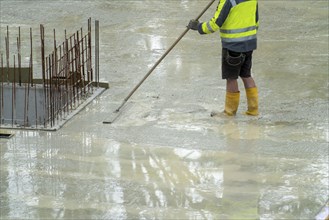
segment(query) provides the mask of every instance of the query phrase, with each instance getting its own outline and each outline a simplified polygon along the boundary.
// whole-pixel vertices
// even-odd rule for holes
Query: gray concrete
[[[0,110],[0,120],[1,124],[0,127],[8,129],[15,129],[42,130],[55,131],[59,129],[69,120],[86,106],[94,99],[105,91],[107,88],[96,87],[90,88],[90,93],[80,94],[79,100],[74,101],[68,100],[68,97],[73,97],[71,88],[67,94],[61,96],[61,102],[58,102],[58,109],[62,108],[62,112],[55,112],[52,120],[50,114],[46,108],[48,106],[45,102],[45,90],[43,85],[39,84],[35,84],[35,86],[31,87],[26,84],[18,85],[20,84],[15,84],[16,88],[13,88],[14,83],[5,83],[0,85],[0,97],[4,97],[0,105],[3,105],[3,112]],[[60,94],[53,90],[53,95],[59,98]],[[65,107],[71,103],[71,105],[66,109]],[[64,91],[64,87],[60,88]],[[49,96],[47,98],[48,102]]]
[[[76,23],[84,23],[89,16],[100,21],[101,35],[100,67],[101,81],[110,81],[111,88],[94,101],[57,132],[33,131],[13,131],[16,135],[8,140],[0,140],[1,160],[0,216],[4,219],[22,218],[39,219],[51,218],[70,219],[271,219],[312,219],[326,202],[329,193],[328,169],[328,1],[260,1],[261,23],[259,34],[259,47],[254,56],[253,72],[260,91],[260,117],[249,117],[242,114],[246,107],[244,90],[241,86],[241,103],[236,118],[209,118],[210,111],[223,109],[225,89],[225,81],[220,80],[220,47],[218,34],[200,36],[194,32],[188,33],[179,44],[158,67],[126,105],[117,121],[111,125],[103,125],[102,121],[108,119],[135,85],[140,81],[150,68],[183,31],[189,20],[199,14],[209,1],[164,1],[154,0],[132,1],[7,1],[1,0],[1,37],[5,30],[5,25],[28,27],[32,24],[37,31],[39,23],[43,23],[51,34],[52,27],[76,30]],[[216,8],[214,4],[200,20],[210,19]]]

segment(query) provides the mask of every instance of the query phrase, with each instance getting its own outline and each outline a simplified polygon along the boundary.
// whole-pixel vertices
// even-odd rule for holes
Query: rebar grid
[[[45,56],[45,29],[43,25],[40,25],[41,62],[41,84],[36,84],[33,79],[33,47],[32,30],[30,27],[30,45],[29,68],[22,67],[21,62],[21,31],[19,26],[17,41],[17,54],[13,55],[13,67],[10,67],[9,29],[7,25],[7,31],[5,39],[6,51],[6,68],[4,65],[4,58],[1,52],[1,81],[0,126],[4,124],[8,125],[9,120],[12,127],[18,127],[27,128],[33,126],[41,128],[46,128],[55,126],[59,121],[64,119],[94,92],[94,77],[97,79],[96,86],[98,88],[99,80],[98,65],[96,68],[96,77],[94,74],[92,63],[92,59],[91,18],[88,18],[88,33],[84,35],[82,28],[67,38],[65,29],[65,39],[61,44],[57,44],[55,28],[53,31],[53,50],[49,55]],[[95,49],[95,63],[99,64],[99,50],[97,41]],[[98,41],[99,29],[98,21],[95,21],[95,35]],[[4,91],[5,87],[10,87],[10,93],[11,101],[5,98],[8,92]],[[24,96],[23,104],[17,104],[21,100]],[[8,119],[8,111],[11,111],[10,119]]]

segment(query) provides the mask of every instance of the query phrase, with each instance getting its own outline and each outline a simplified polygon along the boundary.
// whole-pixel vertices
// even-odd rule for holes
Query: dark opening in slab
[[[14,135],[12,134],[4,133],[0,133],[0,138],[3,139],[8,139],[12,137]]]

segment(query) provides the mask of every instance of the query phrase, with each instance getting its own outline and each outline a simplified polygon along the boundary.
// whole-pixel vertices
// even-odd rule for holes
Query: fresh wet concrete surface
[[[13,36],[18,26],[22,27],[22,33],[29,37],[29,27],[33,28],[37,40],[39,24],[44,24],[48,38],[52,39],[52,30],[74,32],[86,23],[89,17],[100,21],[100,80],[109,82],[111,87],[56,132],[19,130],[9,131],[16,134],[9,139],[0,139],[1,170],[0,201],[0,219],[244,219],[314,219],[327,200],[329,195],[328,102],[328,1],[259,1],[260,22],[258,49],[254,52],[253,74],[259,90],[260,104],[260,116],[250,117],[242,114],[246,109],[245,91],[240,80],[241,100],[237,116],[233,118],[224,117],[210,118],[210,111],[223,110],[225,94],[225,81],[221,80],[220,73],[221,48],[218,33],[207,36],[201,36],[191,30],[154,71],[119,112],[119,116],[113,124],[106,125],[101,122],[112,118],[115,111],[129,93],[185,29],[189,20],[197,16],[209,1],[161,1],[157,0],[129,1],[0,1],[1,51],[3,51],[4,35],[7,25],[12,28]],[[217,0],[200,20],[205,21],[211,18],[216,8]],[[36,72],[41,63],[35,63]],[[36,57],[40,49],[36,46]]]

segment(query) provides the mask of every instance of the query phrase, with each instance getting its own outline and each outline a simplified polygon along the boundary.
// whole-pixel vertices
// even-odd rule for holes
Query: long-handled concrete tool
[[[189,30],[188,26],[186,29],[178,38],[173,44],[160,58],[153,66],[144,77],[134,88],[123,101],[122,104],[112,113],[115,113],[111,120],[107,120],[103,121],[103,124],[110,124],[114,122],[119,116],[119,114],[120,110],[134,93],[148,77],[153,71],[161,62],[169,53],[177,44],[185,35]],[[198,16],[195,20],[199,20],[199,19],[208,9],[213,3],[216,0],[211,0],[211,1]]]

